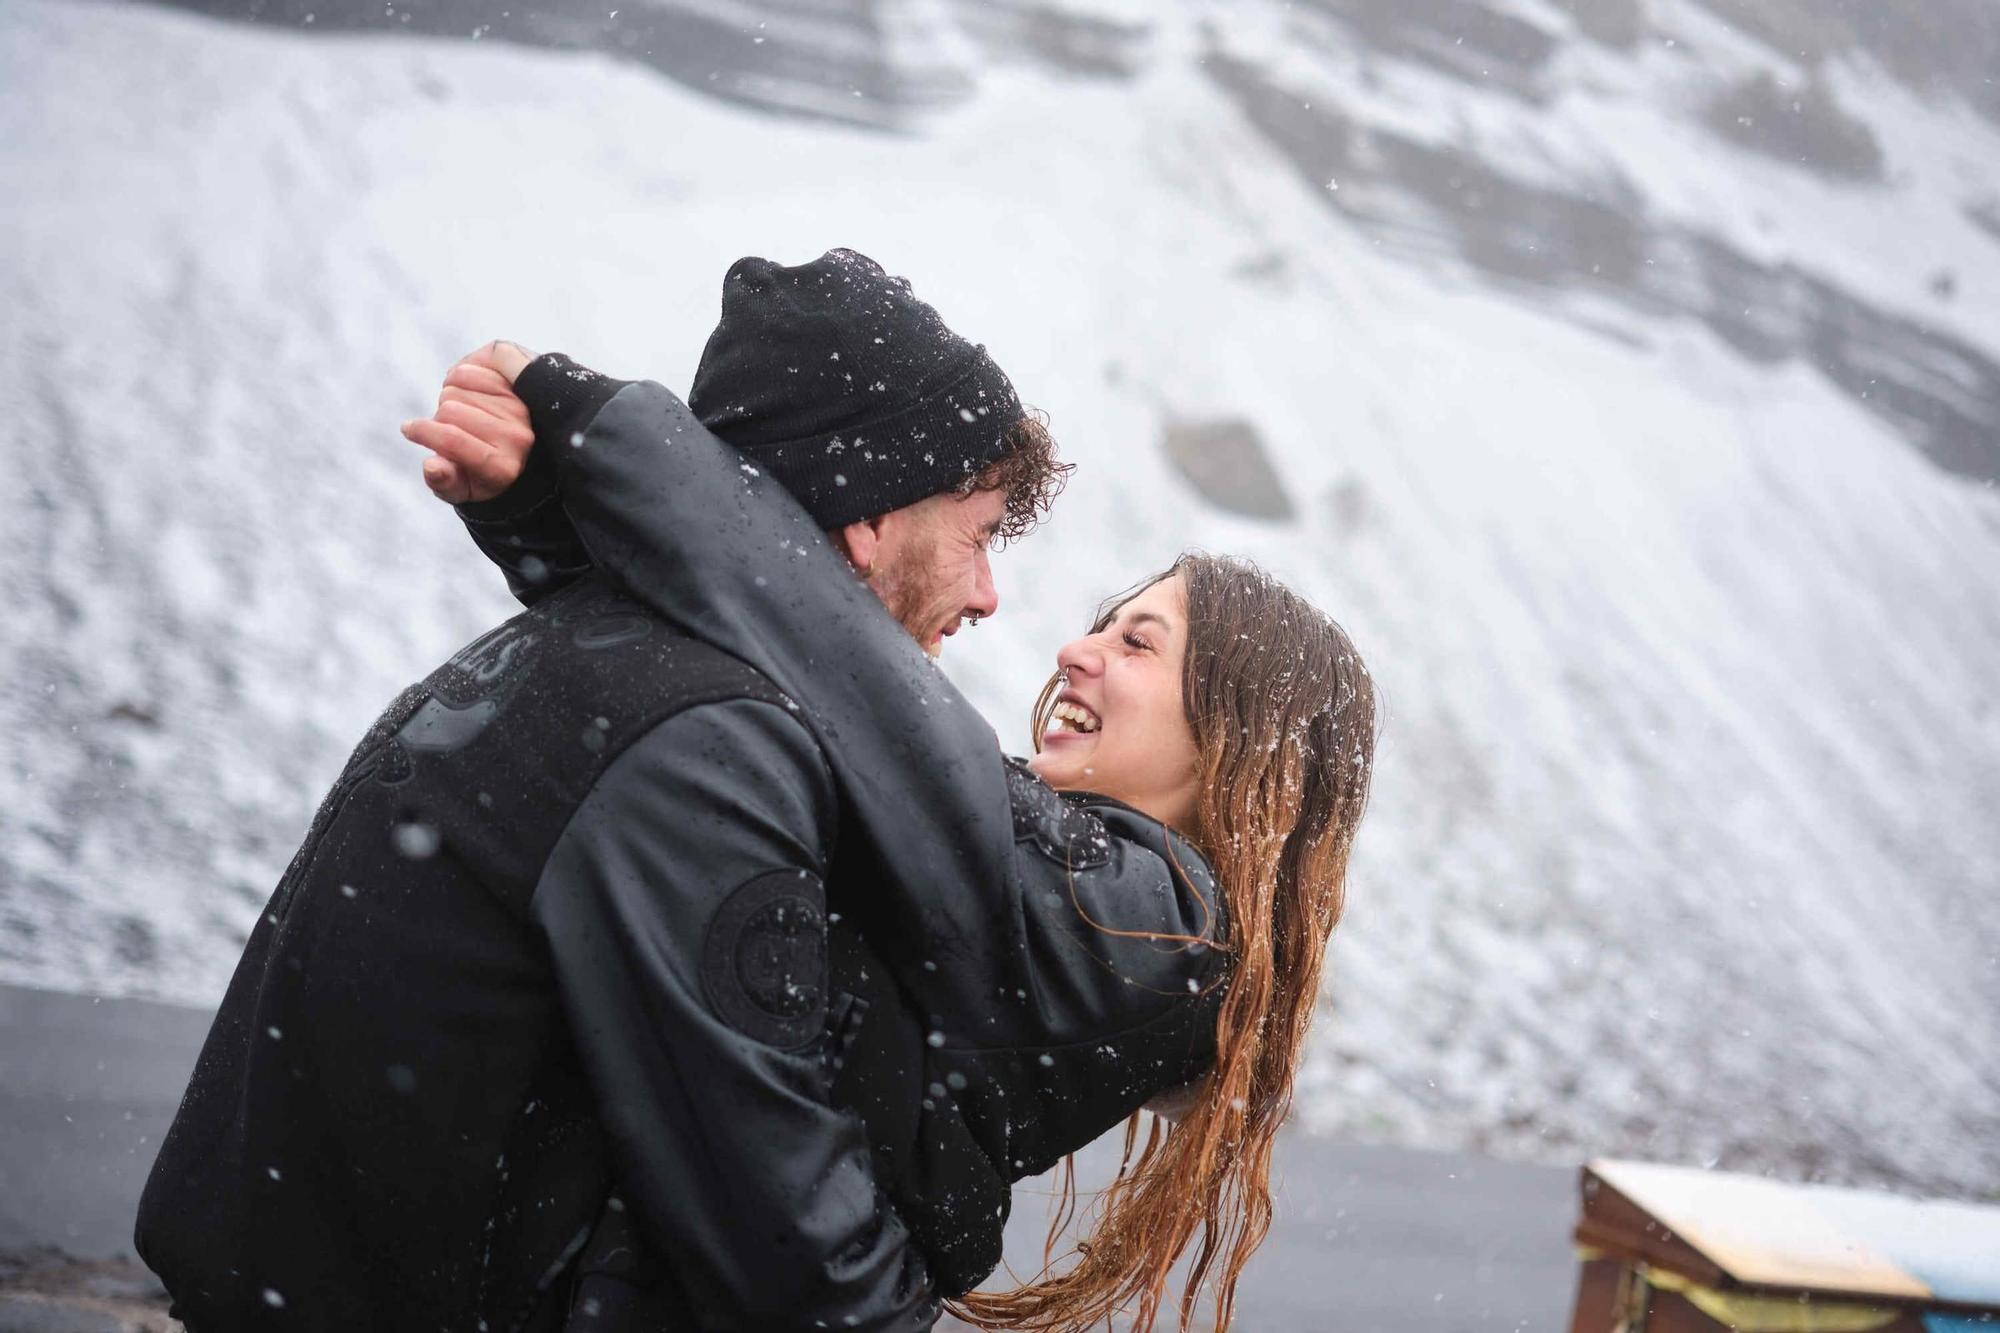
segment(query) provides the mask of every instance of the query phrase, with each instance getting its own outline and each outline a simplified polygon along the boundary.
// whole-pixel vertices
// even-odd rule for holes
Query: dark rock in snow
[[[1843,109],[1825,83],[1815,80],[1800,88],[1783,87],[1768,71],[1761,71],[1724,92],[1711,103],[1704,119],[1714,132],[1746,147],[1784,161],[1800,163],[1820,172],[1862,181],[1878,180],[1883,173],[1884,159],[1880,144],[1867,124]]]
[[[1255,518],[1290,519],[1296,510],[1268,457],[1256,427],[1246,419],[1233,417],[1202,421],[1169,421],[1163,434],[1162,447],[1183,477],[1204,497],[1225,510]]]

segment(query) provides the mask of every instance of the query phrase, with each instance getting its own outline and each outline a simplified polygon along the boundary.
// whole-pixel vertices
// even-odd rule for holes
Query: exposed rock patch
[[[1294,517],[1294,506],[1269,459],[1256,426],[1244,418],[1232,417],[1193,421],[1168,421],[1162,440],[1164,451],[1184,478],[1209,501],[1230,512],[1261,519],[1282,520]]]
[[[1883,151],[1869,126],[1843,109],[1824,84],[1815,80],[1799,90],[1784,87],[1767,71],[1762,71],[1726,91],[1711,103],[1704,118],[1714,132],[1751,150],[1832,175],[1867,181],[1880,180],[1884,165]]]
[[[1976,480],[2000,480],[2000,364],[1977,346],[1876,305],[1791,262],[1769,263],[1744,253],[1720,235],[1657,219],[1635,192],[1616,183],[1567,189],[1521,180],[1467,152],[1364,124],[1324,101],[1308,101],[1259,66],[1216,49],[1202,63],[1210,78],[1235,101],[1327,205],[1383,241],[1425,254],[1443,246],[1502,283],[1589,292],[1656,319],[1663,312],[1698,320],[1742,353],[1763,364],[1805,359],[1862,406],[1886,419],[1936,464]]]
[[[1591,40],[1618,50],[1631,50],[1648,31],[1642,0],[1554,0],[1556,7],[1570,14],[1579,32]]]

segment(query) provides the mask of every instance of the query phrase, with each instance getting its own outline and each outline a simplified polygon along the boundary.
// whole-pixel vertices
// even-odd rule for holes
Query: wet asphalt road
[[[1237,1328],[1342,1333],[1559,1333],[1566,1329],[1576,1270],[1568,1235],[1575,1211],[1575,1171],[1504,1163],[1460,1155],[1353,1146],[1293,1134],[1277,1151],[1278,1212],[1271,1235],[1245,1274]],[[0,1252],[47,1244],[85,1258],[129,1255],[132,1215],[140,1189],[208,1026],[207,1014],[179,1007],[0,986]],[[1008,1262],[1023,1276],[1038,1266],[1045,1215],[1037,1181],[1021,1185],[1008,1235]],[[1079,1167],[1080,1184],[1105,1167],[1106,1153],[1093,1153]]]

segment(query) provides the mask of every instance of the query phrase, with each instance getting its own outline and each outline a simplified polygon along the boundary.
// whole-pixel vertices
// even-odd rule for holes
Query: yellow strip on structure
[[[1630,1264],[1645,1284],[1682,1296],[1707,1316],[1737,1333],[1868,1333],[1893,1323],[1901,1314],[1897,1309],[1859,1303],[1721,1292],[1680,1275],[1645,1263]],[[1577,1246],[1578,1258],[1585,1260],[1602,1259],[1621,1260],[1593,1246]]]
[[[1739,1333],[1868,1333],[1896,1321],[1900,1312],[1893,1308],[1847,1302],[1724,1293],[1695,1283],[1676,1274],[1640,1264],[1640,1273],[1651,1286],[1681,1295],[1707,1315]]]

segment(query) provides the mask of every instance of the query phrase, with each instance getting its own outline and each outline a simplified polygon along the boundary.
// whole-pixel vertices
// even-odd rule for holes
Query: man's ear
[[[864,578],[871,577],[881,548],[884,515],[858,521],[828,533],[838,548],[842,550],[852,567]]]

